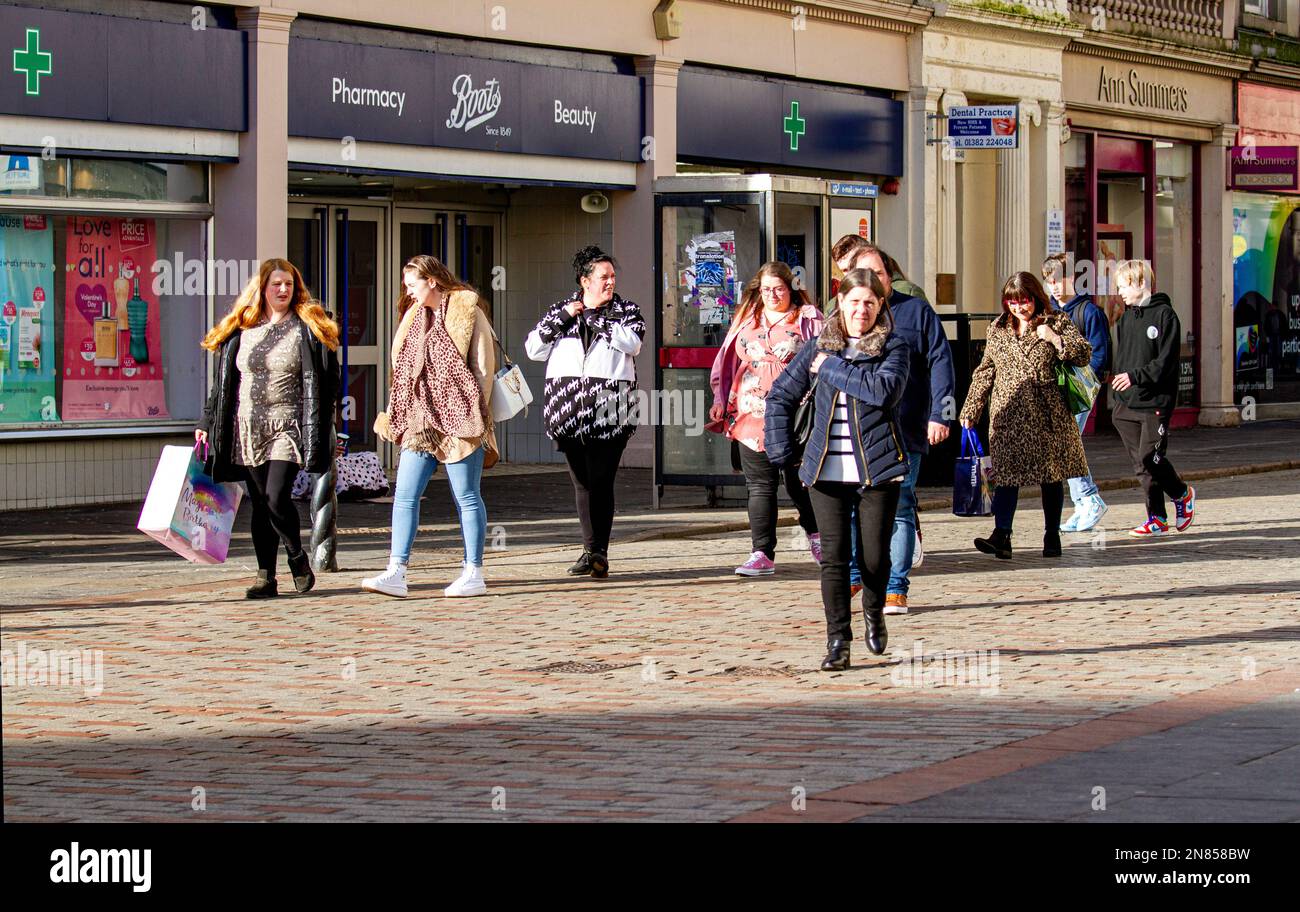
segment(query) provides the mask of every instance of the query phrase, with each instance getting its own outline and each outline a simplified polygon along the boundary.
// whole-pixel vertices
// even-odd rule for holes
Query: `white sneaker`
[[[1082,532],[1091,530],[1098,524],[1109,508],[1099,495],[1092,495],[1081,504],[1082,514],[1077,524],[1077,531]]]
[[[444,590],[444,597],[462,597],[482,595],[486,592],[486,585],[481,566],[465,564],[461,576]]]
[[[365,590],[379,593],[399,598],[405,598],[408,594],[408,588],[406,578],[406,564],[390,564],[387,570],[380,575],[363,580],[361,587]]]

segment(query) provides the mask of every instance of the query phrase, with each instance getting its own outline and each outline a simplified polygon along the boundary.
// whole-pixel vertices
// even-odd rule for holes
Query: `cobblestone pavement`
[[[1140,543],[1122,533],[1139,518],[1138,491],[1112,491],[1104,536],[1073,535],[1058,562],[1036,556],[1042,522],[1033,500],[1022,505],[1014,561],[1000,563],[969,548],[987,522],[926,513],[926,563],[914,574],[911,615],[890,620],[890,656],[873,659],[859,641],[850,672],[817,673],[824,642],[816,570],[790,530],[783,530],[776,577],[744,581],[730,572],[748,553],[747,533],[615,543],[611,579],[572,581],[563,575],[575,549],[538,545],[541,534],[487,553],[488,597],[449,601],[439,591],[459,570],[450,536],[418,542],[412,599],[393,600],[360,592],[356,581],[382,561],[379,529],[363,549],[345,535],[342,574],[325,576],[310,596],[248,603],[247,545],[223,568],[190,566],[137,535],[88,522],[25,536],[6,530],[0,571],[5,659],[34,682],[51,650],[99,650],[67,656],[57,683],[6,683],[3,689],[3,806],[10,821],[479,820],[1232,819],[1300,820],[1294,773],[1300,737],[1300,471],[1201,481],[1197,522],[1188,532]],[[1106,788],[1108,818],[1092,808],[1095,786]],[[95,680],[96,654],[102,656],[102,691]]]

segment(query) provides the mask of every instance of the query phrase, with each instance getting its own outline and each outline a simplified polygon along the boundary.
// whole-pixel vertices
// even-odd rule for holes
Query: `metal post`
[[[337,519],[338,505],[336,493],[337,465],[334,454],[336,449],[336,439],[332,433],[330,442],[331,460],[327,472],[311,476],[313,483],[311,498],[311,515],[312,525],[310,541],[310,556],[313,569],[317,572],[337,572]]]

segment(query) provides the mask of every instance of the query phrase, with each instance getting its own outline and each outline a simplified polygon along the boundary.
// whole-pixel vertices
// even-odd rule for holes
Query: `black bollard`
[[[335,457],[331,462],[327,472],[313,476],[313,485],[311,501],[311,513],[312,525],[310,541],[311,565],[316,572],[337,572],[337,515],[338,505],[336,493],[337,465]]]

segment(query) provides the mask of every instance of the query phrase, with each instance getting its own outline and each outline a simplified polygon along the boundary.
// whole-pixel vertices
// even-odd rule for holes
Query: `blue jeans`
[[[1099,493],[1099,489],[1090,475],[1068,479],[1071,501],[1076,505],[1080,504],[1083,500]],[[1081,435],[1091,412],[1091,408],[1076,415],[1076,421]]]
[[[891,570],[886,592],[907,594],[909,587],[909,575],[915,552],[915,536],[917,525],[917,504],[916,489],[922,457],[919,453],[908,456],[909,470],[900,487],[900,495],[895,515],[890,545]],[[854,556],[859,553],[856,515],[852,515],[850,524],[853,552]],[[856,560],[850,563],[850,581],[852,585],[861,585],[861,579]]]
[[[419,501],[438,465],[438,460],[431,454],[405,449],[401,451],[394,496],[392,530],[391,561],[403,564],[408,563],[419,523]],[[480,484],[485,452],[480,445],[471,455],[460,461],[445,466],[459,517],[464,545],[464,559],[468,564],[482,566],[487,523],[486,510],[481,495]]]

